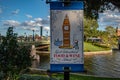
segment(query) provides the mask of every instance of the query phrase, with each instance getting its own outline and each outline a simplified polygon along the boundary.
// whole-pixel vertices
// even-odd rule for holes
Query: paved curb
[[[84,52],[84,54],[85,56],[90,55],[99,55],[108,54],[112,54],[112,50],[107,50],[109,51],[102,51],[90,52]]]

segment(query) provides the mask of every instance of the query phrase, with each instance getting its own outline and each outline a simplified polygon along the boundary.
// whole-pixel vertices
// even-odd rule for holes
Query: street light
[[[1,42],[1,32],[0,34],[0,44]]]
[[[43,34],[43,26],[40,26],[40,34],[41,38],[43,36],[42,32]]]
[[[34,36],[34,31],[36,30],[32,30],[33,32],[33,41],[35,41]]]

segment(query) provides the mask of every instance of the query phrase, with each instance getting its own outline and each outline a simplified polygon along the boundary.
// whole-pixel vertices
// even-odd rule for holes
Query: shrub
[[[30,55],[30,48],[28,48],[25,46],[19,46],[17,40],[17,34],[13,33],[13,27],[9,27],[7,33],[5,34],[7,34],[5,38],[4,36],[2,43],[0,45],[0,72],[4,73],[3,74],[3,77],[1,77],[5,80],[15,80],[22,71],[28,67],[31,66],[31,61],[32,59]],[[0,80],[2,80],[1,78]]]

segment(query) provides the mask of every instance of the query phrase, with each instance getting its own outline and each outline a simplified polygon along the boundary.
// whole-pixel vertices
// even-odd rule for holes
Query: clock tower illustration
[[[70,24],[68,15],[66,14],[65,18],[64,19],[62,27],[63,33],[63,46],[58,47],[60,48],[66,48],[70,49],[73,48],[70,44]]]

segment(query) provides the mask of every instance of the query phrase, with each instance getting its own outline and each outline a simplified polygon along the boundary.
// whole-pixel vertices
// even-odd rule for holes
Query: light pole
[[[2,40],[1,36],[1,32],[0,35],[0,44],[1,42],[1,38]]]
[[[33,32],[33,41],[35,41],[34,36],[34,31],[36,30],[32,30]]]
[[[40,26],[40,34],[41,38],[43,36],[42,32],[43,34],[43,26]]]

